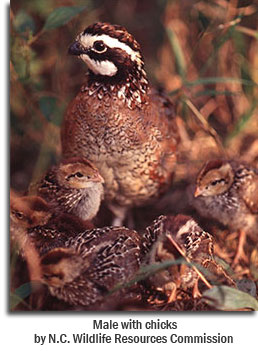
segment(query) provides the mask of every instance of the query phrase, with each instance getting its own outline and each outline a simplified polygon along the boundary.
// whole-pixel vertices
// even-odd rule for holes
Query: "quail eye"
[[[19,212],[15,212],[15,214],[16,218],[20,220],[24,218],[22,217],[24,217],[22,213]]]
[[[81,178],[83,177],[83,174],[79,172],[78,171],[75,175],[76,177]]]
[[[98,40],[100,41],[95,41],[93,45],[94,52],[95,51],[99,53],[102,53],[106,51],[107,47],[106,46],[102,40]]]
[[[61,274],[43,274],[43,276],[46,280],[50,280],[52,278],[57,278],[61,280],[63,277],[63,275]]]
[[[211,185],[214,186],[219,183],[224,183],[225,182],[224,179],[218,179],[220,180],[215,180],[211,182]]]

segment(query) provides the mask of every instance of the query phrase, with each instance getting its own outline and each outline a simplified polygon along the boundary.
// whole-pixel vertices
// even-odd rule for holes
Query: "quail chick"
[[[19,199],[19,206],[11,205],[11,214],[15,219],[15,228],[11,220],[11,228],[13,232],[17,227],[29,242],[33,244],[40,257],[40,264],[41,279],[48,287],[51,295],[75,307],[86,309],[116,308],[116,302],[121,301],[131,290],[125,287],[108,296],[118,286],[129,282],[136,274],[141,264],[152,263],[176,258],[178,248],[170,245],[169,238],[173,238],[181,248],[186,258],[191,262],[199,264],[204,267],[213,267],[217,276],[220,271],[220,274],[225,277],[224,271],[219,269],[213,258],[212,245],[212,239],[210,235],[202,230],[191,218],[184,216],[161,216],[156,220],[141,233],[122,227],[87,228],[84,221],[80,221],[76,216],[65,214],[56,217],[51,215],[45,201],[39,198],[31,197],[24,197]],[[179,273],[175,270],[168,269],[168,273],[156,274],[150,280],[152,285],[159,289],[164,290],[170,297],[175,297],[175,290],[180,282],[181,286],[190,287],[197,284],[198,274],[191,268],[187,267]],[[22,216],[16,215],[22,211]]]
[[[44,198],[52,208],[50,209],[56,213],[70,213],[75,215],[82,219],[91,221],[96,215],[99,209],[104,193],[102,184],[104,181],[97,169],[90,161],[80,157],[74,157],[62,161],[59,165],[51,167],[39,184],[37,190],[38,195]]]
[[[199,173],[196,182],[193,205],[202,216],[214,219],[226,226],[231,230],[240,232],[239,246],[233,262],[234,266],[241,258],[245,259],[243,247],[247,233],[256,243],[258,239],[258,170],[251,167],[240,162],[223,160],[219,159],[209,161],[205,164]]]
[[[106,202],[116,217],[115,225],[122,224],[128,208],[144,204],[158,197],[171,183],[176,161],[176,152],[179,139],[175,119],[175,114],[173,106],[167,95],[149,86],[144,66],[144,62],[140,46],[131,34],[122,26],[99,22],[91,25],[76,37],[75,42],[69,47],[69,53],[77,56],[85,62],[88,67],[87,81],[82,85],[81,90],[70,104],[66,112],[61,131],[63,157],[69,157],[82,155],[94,163],[105,180],[104,190]]]
[[[60,247],[48,251],[41,259],[42,280],[48,287],[51,294],[59,299],[79,308],[96,310],[103,309],[111,309],[115,308],[134,291],[135,286],[128,288],[125,287],[116,291],[109,296],[113,289],[130,281],[137,273],[141,263],[146,254],[150,249],[157,238],[158,231],[155,230],[155,222],[141,233],[129,229],[125,227],[116,227],[110,226],[102,228],[96,228],[85,230],[78,234],[70,236]]]
[[[122,227],[89,228],[88,222],[83,221],[73,215],[64,213],[57,216],[52,214],[47,203],[39,197],[28,196],[11,200],[11,220],[10,225],[14,240],[17,239],[17,231],[22,238],[19,242],[21,255],[27,260],[26,249],[28,242],[32,245],[40,258],[39,269],[43,282],[47,284],[52,295],[72,306],[80,306],[87,309],[94,308],[94,303],[103,302],[108,292],[118,285],[130,280],[134,273],[138,270],[141,258],[149,248],[155,238],[147,234],[144,238],[135,231]],[[114,295],[121,296],[121,291]],[[95,309],[102,308],[96,304]]]
[[[128,229],[124,227],[106,227],[101,229],[94,229],[86,231],[73,238],[66,241],[64,248],[59,248],[49,251],[46,255],[42,257],[41,264],[43,277],[43,281],[49,288],[50,293],[59,299],[69,303],[71,305],[87,309],[113,309],[123,298],[126,293],[126,289],[122,289],[116,292],[109,297],[109,293],[119,285],[130,281],[138,270],[140,263],[140,238],[137,232]]]
[[[44,200],[37,196],[31,196],[29,197],[25,196],[21,197],[11,194],[10,199],[10,232],[11,238],[14,242],[18,243],[18,246],[22,248],[25,247],[28,240],[27,230],[34,227],[38,226],[42,226],[47,223],[51,216],[48,204]]]
[[[54,248],[59,247],[63,247],[65,242],[70,236],[75,235],[89,228],[94,228],[91,223],[84,221],[70,214],[53,214],[48,204],[41,198],[37,196],[25,196],[19,197],[12,193],[10,199],[10,223],[11,245],[11,260],[16,264],[12,267],[11,274],[11,289],[15,289],[26,283],[33,281],[41,282],[42,276],[40,257]],[[30,296],[27,301],[31,309],[69,309],[71,306],[64,306],[63,302],[55,301],[53,297],[49,295],[47,288],[41,285],[33,283],[31,287],[33,293]],[[24,307],[19,305],[18,309]]]
[[[94,227],[90,222],[81,220],[75,216],[68,214],[63,214],[57,215],[52,213],[51,209],[45,200],[37,196],[31,196],[15,197],[11,196],[10,203],[10,232],[12,241],[18,243],[20,253],[23,254],[28,243],[32,244],[40,255],[42,255],[51,249],[56,247],[63,246],[65,242],[69,237],[74,236],[81,232]]]
[[[220,265],[215,262],[213,251],[213,237],[202,229],[191,217],[183,215],[169,216],[161,216],[157,219],[155,224],[156,228],[156,240],[145,258],[145,264],[163,263],[166,261],[173,261],[180,258],[184,258],[189,263],[194,265],[193,267],[181,264],[173,265],[149,277],[149,282],[156,290],[164,292],[168,299],[168,304],[176,299],[176,292],[179,287],[183,289],[193,288],[193,293],[194,297],[199,296],[198,282],[200,277],[200,269],[205,268],[205,273],[201,275],[205,282],[207,287],[211,287],[210,283],[206,279],[214,281],[218,283],[224,283],[228,285],[235,286],[234,281],[227,274]]]
[[[28,229],[37,226],[45,226],[51,215],[48,210],[49,210],[47,203],[42,199],[35,196],[29,197],[20,197],[12,192],[10,198],[10,227],[11,257],[15,256],[16,265],[13,271],[11,282],[12,287],[17,287],[26,282],[27,279],[40,281],[41,276],[39,254],[28,234]]]

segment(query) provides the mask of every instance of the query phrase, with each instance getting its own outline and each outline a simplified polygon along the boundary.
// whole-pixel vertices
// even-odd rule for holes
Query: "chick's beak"
[[[201,195],[201,191],[200,188],[196,187],[194,194],[194,196],[195,198]]]
[[[105,182],[103,177],[99,174],[96,178],[96,181],[102,183],[104,183]]]
[[[103,183],[105,182],[103,177],[98,173],[95,173],[94,176],[91,177],[91,181],[94,182],[99,183]]]
[[[72,55],[76,55],[79,56],[79,55],[87,53],[86,49],[84,49],[82,45],[77,41],[76,41],[72,43],[68,49],[68,54]]]

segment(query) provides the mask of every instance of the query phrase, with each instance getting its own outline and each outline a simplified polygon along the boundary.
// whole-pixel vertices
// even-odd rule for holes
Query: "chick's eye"
[[[61,274],[43,274],[43,276],[46,280],[50,280],[51,278],[55,278],[62,279],[63,277],[63,275]]]
[[[218,179],[211,182],[212,187],[213,186],[217,185],[219,183],[224,183],[224,179]]]
[[[83,174],[79,172],[78,171],[75,175],[76,177],[81,178],[83,177]]]
[[[23,220],[23,214],[19,212],[15,212],[15,214],[16,218],[21,220],[22,218]]]
[[[95,51],[99,53],[103,53],[102,52],[106,51],[107,48],[106,47],[103,41],[99,40],[100,41],[95,41],[93,45],[94,52]]]

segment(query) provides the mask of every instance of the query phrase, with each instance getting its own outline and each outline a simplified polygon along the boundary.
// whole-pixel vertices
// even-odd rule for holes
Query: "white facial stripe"
[[[89,58],[89,56],[85,54],[81,55],[80,54],[80,58],[88,65],[89,69],[93,71],[96,74],[104,75],[109,76],[114,76],[117,72],[117,68],[112,62],[107,60],[103,61],[96,61],[93,59]]]
[[[94,42],[98,40],[102,40],[108,47],[113,48],[119,48],[123,50],[129,54],[133,62],[134,61],[141,61],[141,57],[139,52],[135,51],[129,47],[129,46],[124,43],[121,42],[117,39],[104,34],[100,35],[81,34],[78,39],[85,48],[88,48],[93,46]]]

